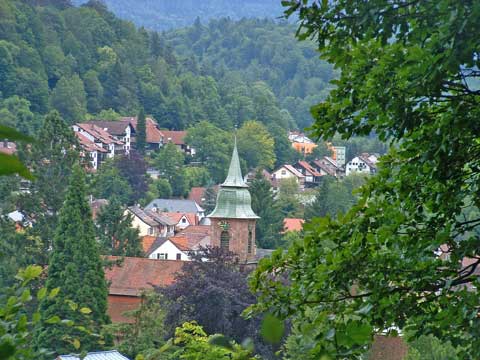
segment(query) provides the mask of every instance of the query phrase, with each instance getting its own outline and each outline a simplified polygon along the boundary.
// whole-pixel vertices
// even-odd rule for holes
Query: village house
[[[135,136],[135,131],[129,120],[124,120],[114,121],[96,120],[92,120],[87,123],[93,124],[97,126],[107,132],[113,137],[118,140],[123,142],[124,146],[125,154],[129,153],[132,147],[132,140]]]
[[[378,157],[375,155],[371,155],[367,153],[364,153],[359,156],[355,157],[347,163],[346,168],[346,175],[348,176],[353,173],[375,174],[377,171],[377,167]]]
[[[103,129],[93,124],[87,123],[76,123],[72,127],[81,147],[82,151],[81,156],[89,160],[93,169],[96,170],[106,158],[112,158],[116,155],[121,155],[125,154],[125,146],[123,141],[118,140]]]
[[[294,168],[304,175],[304,179],[305,187],[311,188],[317,186],[320,182],[321,177],[325,175],[318,171],[307,162],[305,161],[298,161],[297,163],[293,165]]]
[[[189,252],[194,250],[188,246],[186,237],[180,237],[174,236],[176,237],[162,238],[158,237],[152,245],[149,252],[145,254],[149,259],[170,260],[175,260],[190,261]]]
[[[116,350],[109,350],[107,351],[89,352],[83,356],[77,355],[60,355],[56,357],[56,360],[129,360],[129,359]]]
[[[300,191],[303,191],[305,187],[305,176],[294,167],[287,164],[288,165],[283,165],[274,171],[272,173],[272,184],[274,191],[278,191],[281,180],[287,179],[294,178],[298,184]]]
[[[293,148],[297,151],[303,154],[308,154],[312,153],[317,146],[318,145],[314,142],[303,133],[295,131],[291,131],[288,135],[288,139],[289,139],[291,143]]]
[[[161,130],[164,135],[164,143],[172,143],[176,145],[178,149],[185,153],[186,154],[191,156],[195,155],[195,150],[185,143],[185,138],[187,134],[187,131],[186,131]]]
[[[151,118],[147,117],[145,120],[146,145],[147,151],[157,151],[163,146],[164,142],[164,134],[159,130],[157,122]],[[138,123],[137,117],[124,117],[120,120],[130,123],[133,128],[135,134],[137,131],[137,121]],[[132,138],[132,142],[136,143],[136,137]]]
[[[326,156],[325,155],[322,159],[318,159],[314,160],[311,164],[313,168],[323,175],[329,175],[338,178],[342,178],[345,174],[343,167],[338,164],[333,158]]]
[[[16,151],[16,145],[14,142],[10,142],[7,140],[1,140],[0,143],[0,153],[6,154],[7,155],[11,155],[15,153]]]
[[[165,212],[172,213],[187,213],[194,214],[198,217],[198,221],[202,220],[205,216],[205,211],[197,202],[193,200],[175,199],[153,199],[144,209],[147,210],[159,213]]]
[[[184,261],[168,260],[159,260],[136,257],[119,257],[109,256],[107,259],[116,265],[106,268],[105,273],[106,280],[109,282],[108,309],[108,313],[113,323],[133,323],[135,319],[125,316],[125,312],[134,310],[138,308],[142,301],[142,294],[146,291],[151,291],[155,287],[171,285],[175,279],[175,274],[181,271]]]
[[[166,217],[170,218],[176,225],[175,226],[175,230],[177,231],[182,230],[189,226],[194,225],[198,225],[199,220],[196,214],[197,213],[189,213],[169,212],[159,212],[160,215]]]
[[[144,210],[137,206],[127,207],[126,213],[132,214],[132,227],[138,228],[140,236],[144,236],[148,235],[158,237],[174,236],[175,226],[177,224],[168,217],[162,215],[150,210],[146,209]]]

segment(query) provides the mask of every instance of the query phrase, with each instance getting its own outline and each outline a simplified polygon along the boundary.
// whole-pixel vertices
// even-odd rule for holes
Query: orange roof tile
[[[176,145],[184,145],[185,141],[184,140],[188,132],[184,131],[174,131],[162,130],[163,134],[164,134],[165,138],[164,137],[165,142],[171,142]]]
[[[293,231],[301,231],[303,226],[304,220],[300,218],[285,218],[284,221],[284,232]]]
[[[144,253],[148,253],[150,249],[154,242],[155,242],[156,238],[155,236],[145,235],[147,236],[143,236],[141,239],[142,248]]]
[[[146,117],[146,139],[147,143],[162,143],[165,137],[163,133],[163,132],[158,129],[158,124],[151,118]],[[137,126],[137,117],[125,117],[127,118],[122,118],[123,121],[128,120],[134,129],[136,130]]]
[[[186,236],[176,236],[169,238],[169,239],[176,247],[182,251],[188,251],[192,250],[190,246],[189,245],[188,240]]]
[[[79,143],[84,150],[88,152],[91,152],[96,151],[105,153],[109,151],[105,149],[96,144],[85,136],[79,132],[75,132],[75,136],[76,136],[79,142]]]
[[[121,265],[116,265],[105,271],[105,278],[110,282],[109,295],[135,296],[139,297],[144,290],[152,289],[156,286],[167,286],[173,283],[175,279],[175,275],[180,272],[184,263],[183,261],[169,260],[161,260],[132,257],[124,257]],[[114,261],[123,259],[115,256],[109,256],[107,260]]]
[[[197,225],[198,223],[198,218],[196,214],[192,213],[188,213],[170,212],[161,212],[160,215],[165,216],[169,218],[178,225],[180,221],[184,215],[187,219],[190,225]]]

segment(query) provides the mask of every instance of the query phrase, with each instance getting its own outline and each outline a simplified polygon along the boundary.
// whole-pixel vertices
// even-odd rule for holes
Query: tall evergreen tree
[[[145,109],[141,108],[137,118],[136,139],[136,147],[137,151],[141,154],[144,154],[146,149],[146,119],[145,115],[144,110]]]
[[[52,246],[53,235],[57,224],[58,212],[62,206],[73,164],[78,160],[77,143],[73,132],[65,123],[57,112],[53,111],[47,115],[34,143],[25,148],[20,150],[20,158],[31,170],[35,177],[35,181],[30,182],[29,192],[22,195],[19,201],[20,210],[29,215],[35,220],[35,226],[28,230],[31,234],[40,238],[44,249],[42,258],[35,260],[39,264],[46,264],[47,260],[46,255]]]
[[[45,297],[41,304],[43,319],[48,319],[54,315],[73,320],[76,326],[69,327],[59,324],[50,324],[42,323],[37,330],[36,341],[38,345],[51,350],[58,354],[65,354],[99,348],[98,338],[89,332],[81,331],[77,326],[83,326],[88,330],[94,333],[99,333],[102,326],[110,321],[106,313],[108,288],[105,278],[97,242],[95,236],[95,230],[89,206],[87,200],[83,170],[77,164],[73,171],[63,207],[60,212],[59,220],[54,239],[53,249],[50,254],[49,259],[48,276],[46,284],[48,289],[60,288],[60,294],[53,298]],[[79,309],[88,308],[91,312],[88,317],[81,314],[89,311],[73,311],[69,301],[73,301]],[[71,341],[77,338],[81,343]]]
[[[103,207],[100,211],[97,218],[97,222],[98,238],[102,248],[101,250],[105,255],[128,256],[142,256],[142,251],[139,236],[138,229],[132,227],[132,214],[125,215],[122,205],[119,199],[115,196],[110,199],[109,204]]]
[[[215,186],[209,185],[205,190],[203,196],[204,200],[202,202],[201,206],[205,209],[206,213],[207,214],[211,213],[214,209],[216,205],[216,202],[217,192],[214,187]]]
[[[268,180],[266,180],[260,172],[257,172],[255,178],[250,185],[250,191],[252,199],[252,208],[256,214],[261,218],[256,221],[256,236],[258,248],[276,248],[280,245],[282,236],[280,234],[283,229],[283,217],[279,208],[275,201],[271,185]]]

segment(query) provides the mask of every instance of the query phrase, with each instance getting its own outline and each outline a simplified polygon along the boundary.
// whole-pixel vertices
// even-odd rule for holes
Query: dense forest
[[[309,41],[299,42],[294,38],[295,26],[285,22],[276,22],[268,20],[244,19],[236,22],[229,19],[211,20],[207,25],[202,25],[198,19],[192,27],[176,30],[166,34],[167,39],[179,56],[188,59],[194,72],[210,75],[220,83],[236,87],[244,82],[255,84],[259,81],[265,82],[275,95],[282,109],[288,110],[284,116],[292,115],[291,123],[302,128],[311,125],[310,107],[324,99],[331,88],[330,82],[335,76],[331,65],[321,60],[313,42]],[[282,118],[280,113],[276,118]]]
[[[35,6],[22,2],[7,0],[0,3],[0,69],[0,106],[3,122],[26,132],[35,132],[41,122],[41,117],[51,109],[57,109],[68,124],[92,117],[115,118],[116,114],[135,115],[142,107],[165,128],[181,129],[205,120],[225,129],[241,124],[247,120],[255,119],[267,125],[274,122],[284,129],[302,127],[309,123],[308,104],[314,103],[327,87],[326,81],[333,75],[329,67],[312,72],[312,61],[317,58],[312,46],[295,43],[290,26],[267,21],[245,20],[237,23],[229,20],[214,22],[205,28],[197,22],[193,28],[164,35],[136,28],[132,23],[116,18],[101,2],[93,1],[80,7],[74,7],[63,1],[42,1],[43,6]],[[188,53],[187,47],[195,47],[196,57]],[[245,44],[236,51],[231,50],[241,42]],[[309,80],[299,80],[301,71],[312,74],[301,73]],[[191,35],[200,28],[198,40]],[[215,57],[206,55],[216,51]],[[266,41],[272,36],[275,41]]]
[[[151,29],[158,30],[162,30],[187,26],[191,25],[197,17],[204,21],[217,18],[226,17],[236,20],[243,18],[273,18],[280,17],[283,11],[279,0],[238,0],[234,1],[222,0],[204,0],[200,1],[192,0],[173,1],[169,0],[104,0],[104,3],[119,17],[132,21],[138,25]],[[74,0],[72,1],[76,6],[87,2],[86,0]]]

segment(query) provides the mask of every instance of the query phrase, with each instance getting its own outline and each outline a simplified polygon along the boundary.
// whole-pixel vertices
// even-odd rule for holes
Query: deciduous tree
[[[298,33],[301,38],[315,37],[324,58],[336,64],[341,74],[327,100],[311,109],[316,121],[313,128],[316,134],[328,139],[338,132],[347,138],[355,134],[368,135],[374,130],[383,141],[390,137],[395,144],[381,162],[378,176],[371,178],[363,188],[360,201],[344,216],[334,220],[324,218],[305,225],[305,242],[293,246],[289,251],[261,264],[252,283],[261,298],[257,309],[272,311],[281,317],[290,317],[299,324],[299,332],[309,343],[304,356],[318,358],[326,354],[334,358],[357,357],[364,353],[376,332],[397,328],[410,331],[413,337],[431,333],[444,342],[449,341],[460,350],[460,358],[475,359],[480,348],[478,306],[478,237],[469,233],[480,224],[479,218],[467,221],[461,216],[464,206],[480,206],[478,175],[480,134],[478,124],[480,93],[471,84],[480,77],[477,54],[479,31],[477,20],[480,9],[476,3],[441,0],[433,3],[427,1],[375,2],[347,1],[316,2],[294,1],[286,2],[288,15],[298,11],[301,25]],[[279,280],[272,280],[272,273],[285,276],[291,281]],[[440,247],[446,250],[447,257],[438,257]]]

